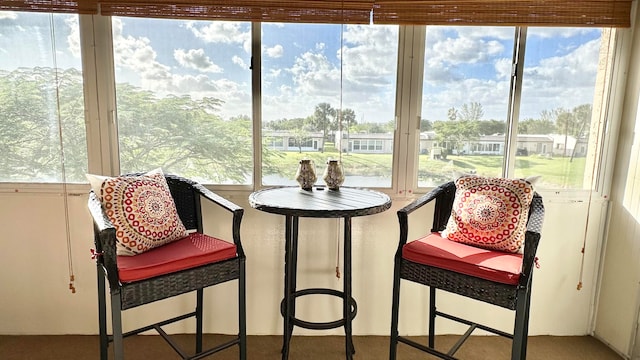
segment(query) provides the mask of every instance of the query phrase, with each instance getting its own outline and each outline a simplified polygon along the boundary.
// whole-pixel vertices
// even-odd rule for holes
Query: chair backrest
[[[440,185],[441,191],[436,198],[436,200],[434,212],[432,232],[440,232],[444,230],[450,217],[455,196],[456,187],[454,181],[451,181],[444,184]]]
[[[188,179],[173,175],[164,174],[176,206],[177,211],[182,222],[187,230],[191,230],[195,229],[202,232],[202,222],[200,196],[194,187],[196,183]]]

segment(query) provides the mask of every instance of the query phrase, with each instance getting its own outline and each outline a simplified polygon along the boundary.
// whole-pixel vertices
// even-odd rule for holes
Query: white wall
[[[634,36],[632,41],[622,119],[619,135],[617,153],[612,185],[610,219],[606,241],[605,256],[603,264],[602,286],[598,304],[595,331],[595,335],[625,356],[630,357],[632,352],[640,301],[640,180],[640,145],[638,137],[640,133],[640,117],[638,106],[640,91],[640,39],[637,35],[640,28],[640,13],[636,2]],[[640,357],[636,352],[635,357]]]
[[[58,194],[0,192],[0,244],[3,269],[0,273],[1,298],[0,315],[0,334],[96,334],[97,327],[95,266],[89,252],[93,242],[91,221],[86,206],[86,195],[69,196],[71,241],[77,293],[73,294],[68,290],[67,259],[63,198]],[[591,208],[583,201],[544,193],[546,214],[539,254],[541,268],[534,272],[530,335],[583,335],[589,333],[596,280],[600,226],[597,221],[590,221],[585,253],[583,289],[576,289],[580,276],[585,217],[590,209],[592,219],[599,219],[604,209],[604,202],[596,198]],[[399,235],[396,210],[408,203],[408,199],[395,199],[391,209],[381,214],[353,219],[353,294],[358,303],[358,314],[354,322],[354,334],[385,335],[389,334],[393,258]],[[282,322],[278,309],[283,291],[284,217],[252,210],[247,202],[248,193],[234,192],[226,196],[246,209],[241,232],[247,256],[248,330],[249,334],[282,334]],[[335,277],[335,240],[340,230],[336,219],[301,219],[300,229],[298,288],[327,286],[341,289],[342,280]],[[236,292],[234,282],[206,290],[205,327],[206,332],[235,332]],[[427,290],[414,284],[403,282],[400,332],[406,334],[425,334]],[[442,309],[459,308],[462,312],[506,330],[512,326],[512,312],[449,296],[440,296]],[[128,328],[157,319],[154,314],[193,310],[193,296],[185,296],[125,312],[124,323]],[[339,317],[340,305],[336,299],[324,295],[299,300],[297,307],[301,319],[328,321]],[[205,220],[208,230],[218,230],[225,218],[209,211]],[[461,333],[463,329],[441,320],[438,333]],[[296,328],[295,334],[342,334],[341,329],[316,332]],[[175,325],[167,330],[171,332],[192,332],[192,323]],[[426,221],[431,208],[416,214],[412,222]]]

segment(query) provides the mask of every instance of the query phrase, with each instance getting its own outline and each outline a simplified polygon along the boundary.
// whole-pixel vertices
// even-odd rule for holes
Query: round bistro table
[[[286,216],[285,245],[285,265],[284,298],[281,304],[281,311],[284,321],[282,356],[283,360],[288,358],[290,341],[294,326],[317,330],[344,327],[346,358],[351,360],[355,351],[352,340],[352,321],[357,312],[357,305],[352,297],[351,254],[351,217],[371,215],[382,212],[390,208],[391,200],[386,194],[376,191],[358,188],[342,187],[338,190],[330,190],[324,187],[315,187],[311,190],[303,190],[298,187],[278,187],[265,189],[252,193],[249,197],[250,205],[257,210]],[[343,291],[323,288],[296,289],[297,254],[298,244],[298,225],[300,217],[323,218],[344,218],[344,263]],[[343,317],[335,321],[327,322],[310,322],[295,318],[295,301],[297,297],[314,294],[332,295],[343,299]]]

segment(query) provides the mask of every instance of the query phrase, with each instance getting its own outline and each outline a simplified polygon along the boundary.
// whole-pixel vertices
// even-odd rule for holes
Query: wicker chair
[[[116,256],[116,240],[115,229],[104,211],[95,193],[91,191],[88,204],[94,223],[95,259],[97,267],[100,355],[102,360],[107,360],[109,343],[113,341],[113,351],[116,359],[123,359],[123,338],[146,331],[155,329],[183,359],[200,359],[235,345],[239,346],[239,359],[246,359],[246,331],[245,258],[240,239],[240,227],[244,209],[212,192],[195,182],[172,175],[165,175],[168,185],[179,215],[186,229],[196,230],[188,236],[199,236],[202,241],[224,241],[203,235],[203,225],[201,213],[201,199],[205,199],[230,212],[233,244],[225,242],[227,249],[227,259],[198,264],[179,271],[169,272],[152,268],[150,277],[137,281],[123,281],[119,272],[118,261],[123,262],[122,256]],[[203,351],[203,291],[206,287],[238,279],[238,335],[230,341]],[[192,291],[196,291],[196,306],[195,311],[124,333],[122,327],[122,311]],[[184,351],[162,330],[161,326],[192,317],[196,319],[195,355],[189,355]],[[107,298],[105,277],[109,284],[113,335],[107,335]],[[174,252],[167,248],[178,241],[155,248],[141,255],[127,256],[127,258],[139,258],[165,248],[164,256],[173,261]]]
[[[455,359],[454,354],[476,328],[513,339],[511,359],[525,359],[526,355],[532,276],[544,213],[542,198],[535,192],[530,207],[525,239],[525,249],[522,258],[520,275],[515,272],[514,281],[509,284],[476,276],[472,276],[435,266],[432,261],[430,265],[407,260],[403,254],[403,248],[408,244],[409,215],[435,199],[432,233],[444,230],[450,217],[456,189],[455,182],[449,182],[436,188],[397,212],[400,226],[400,241],[395,257],[392,309],[390,359],[396,359],[398,341],[443,359]],[[515,323],[513,333],[508,333],[442,312],[436,309],[436,289],[485,302],[515,311]],[[398,334],[401,278],[407,280],[430,287],[428,347]],[[469,329],[447,353],[435,349],[435,323],[436,315],[468,325]],[[432,255],[439,257],[437,248]],[[428,223],[419,221],[413,222],[421,225]],[[471,266],[480,267],[471,260]],[[458,246],[469,246],[459,243],[454,243]]]

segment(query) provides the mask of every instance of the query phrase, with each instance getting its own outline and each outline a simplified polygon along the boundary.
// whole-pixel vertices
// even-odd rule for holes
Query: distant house
[[[553,139],[550,135],[534,135],[524,134],[517,136],[517,151],[524,155],[525,154],[534,154],[545,155],[550,153],[555,141]]]
[[[567,136],[560,134],[554,134],[549,136],[553,139],[553,148],[552,152],[554,156],[568,156],[581,157],[586,156],[587,152],[587,139],[583,138],[576,140],[576,138],[572,136]]]
[[[290,151],[321,151],[324,145],[323,132],[310,132],[306,133],[302,136],[290,131],[283,131],[263,130],[263,142],[265,146],[273,150]]]
[[[364,153],[393,153],[393,134],[389,133],[343,133],[342,135],[341,146],[343,152]],[[339,134],[335,137],[338,138]]]
[[[530,155],[534,154],[550,156],[570,156],[579,157],[586,156],[588,144],[586,139],[580,139],[576,141],[575,137],[556,134],[547,135],[529,134],[522,134],[517,136],[517,155]],[[343,152],[388,154],[393,152],[393,145],[394,141],[392,133],[344,133],[336,132],[336,147],[341,147]],[[263,134],[264,142],[270,149],[286,151],[320,151],[324,145],[323,136],[321,132],[308,133],[302,140],[301,149],[298,145],[300,135],[287,131],[272,131],[266,130]],[[467,155],[503,155],[505,147],[505,135],[481,135],[477,140],[464,143],[460,152]],[[428,154],[433,158],[440,158],[446,150],[452,154],[458,154],[451,143],[438,143],[435,131],[420,132],[420,154]]]
[[[433,131],[426,131],[420,133],[420,138],[419,142],[420,142],[419,148],[421,154],[427,154],[431,153],[433,148],[437,146],[436,135],[437,134]]]
[[[505,147],[505,134],[496,134],[494,135],[486,135],[480,136],[477,140],[468,142],[462,145],[461,153],[468,155],[503,155]],[[517,136],[517,155],[542,154],[546,154],[550,153],[554,145],[554,141],[552,137],[548,135],[535,135],[523,134]],[[456,154],[456,150],[453,151],[452,144],[442,143],[444,144],[438,144],[445,148],[450,149],[451,153]]]

